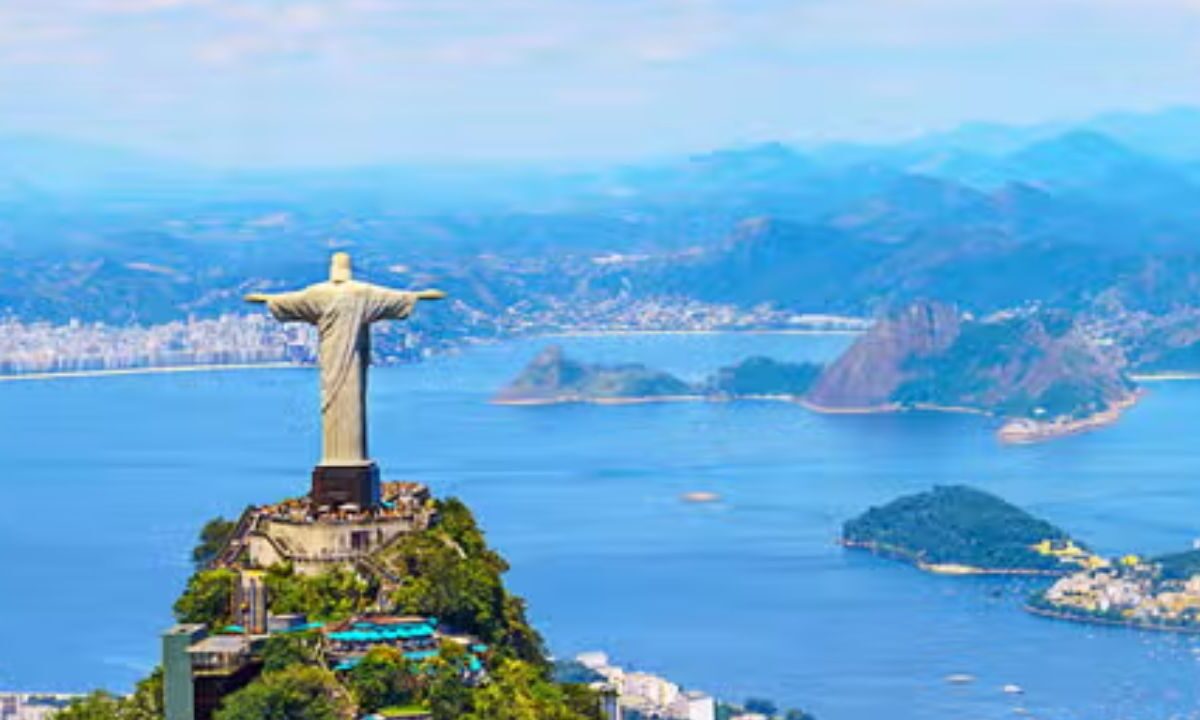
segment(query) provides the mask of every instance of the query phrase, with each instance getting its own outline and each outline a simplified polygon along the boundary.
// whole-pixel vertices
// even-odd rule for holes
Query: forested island
[[[862,549],[911,563],[924,570],[948,574],[1005,574],[1062,575],[1094,562],[1092,554],[1063,530],[991,494],[966,486],[936,486],[930,491],[901,497],[881,507],[874,507],[844,524],[840,541],[845,547]]]
[[[499,404],[550,404],[583,402],[618,403],[765,398],[795,400],[800,399],[819,375],[820,366],[812,363],[787,363],[763,357],[751,357],[733,366],[724,367],[700,382],[688,382],[671,374],[634,363],[607,365],[585,363],[571,358],[558,346],[551,346],[542,351],[517,377],[497,393],[493,401]]]
[[[900,497],[881,507],[874,507],[844,524],[840,541],[844,547],[866,550],[910,563],[928,572],[959,575],[1031,575],[1053,577],[1053,582],[1031,595],[1024,607],[1035,614],[1061,620],[1200,634],[1200,549],[1149,558],[1129,554],[1112,559],[1101,557],[1057,527],[993,495],[965,486],[936,486],[930,491]]]

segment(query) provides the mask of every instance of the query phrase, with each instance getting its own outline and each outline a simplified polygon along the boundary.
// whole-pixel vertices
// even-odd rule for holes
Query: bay
[[[650,670],[730,699],[762,695],[833,720],[1007,718],[1018,712],[1044,718],[1200,718],[1200,641],[1187,637],[1062,623],[1030,616],[1020,609],[1033,581],[937,577],[834,545],[841,522],[871,505],[937,484],[968,483],[1000,495],[1064,527],[1105,553],[1153,553],[1187,549],[1200,533],[1200,450],[1189,432],[1200,417],[1200,383],[1158,384],[1117,426],[1036,446],[1002,447],[986,419],[953,415],[822,416],[790,404],[765,402],[507,407],[488,404],[489,396],[551,340],[587,361],[641,361],[691,378],[754,353],[795,360],[831,358],[849,341],[845,336],[759,335],[630,335],[525,340],[481,347],[414,366],[374,368],[371,392],[372,451],[389,479],[417,480],[466,500],[512,568],[508,581],[528,599],[534,620],[558,655],[600,648],[624,665]],[[214,515],[236,516],[243,506],[305,492],[318,444],[315,371],[283,369],[0,383],[0,687],[45,690],[126,689],[157,661],[158,633],[171,622],[169,608],[191,570],[187,555],[202,522]],[[683,503],[681,494],[702,489],[721,496],[714,504]],[[956,672],[977,678],[965,686],[945,683]],[[1021,697],[1001,692],[1009,682],[1026,689]]]

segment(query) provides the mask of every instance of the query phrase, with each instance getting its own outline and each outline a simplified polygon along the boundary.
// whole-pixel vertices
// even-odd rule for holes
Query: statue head
[[[339,283],[348,281],[352,279],[351,260],[349,254],[345,252],[335,252],[331,258],[330,275],[330,282]]]

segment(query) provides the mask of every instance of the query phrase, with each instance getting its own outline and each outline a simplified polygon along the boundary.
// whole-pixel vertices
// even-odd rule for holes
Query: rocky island
[[[1097,564],[1097,559],[1085,547],[1077,543],[1063,530],[991,494],[965,486],[937,486],[930,491],[901,497],[881,507],[874,507],[844,524],[840,544],[909,562],[926,571],[947,574],[993,574],[1060,575]]]
[[[546,404],[576,402],[623,403],[686,400],[768,399],[798,402],[812,410],[827,413],[874,413],[916,411],[964,412],[1000,419],[999,437],[1006,442],[1032,442],[1093,429],[1112,422],[1140,396],[1137,385],[1126,372],[1127,364],[1119,348],[1099,338],[1065,312],[1033,309],[1003,312],[978,319],[947,304],[917,303],[876,323],[831,364],[793,363],[757,356],[718,370],[697,383],[639,364],[598,365],[570,359],[559,346],[548,347],[494,397],[499,404]]]
[[[609,404],[696,400],[748,399],[799,400],[819,375],[820,365],[808,363],[787,363],[763,357],[752,357],[732,366],[724,367],[700,382],[691,383],[665,372],[634,363],[607,365],[585,363],[571,358],[558,346],[550,346],[534,358],[518,376],[501,390],[494,398],[496,404],[528,405],[589,402]]]
[[[1007,442],[1030,442],[1091,429],[1113,421],[1138,397],[1137,385],[1126,375],[1120,354],[1076,325],[1068,313],[1033,309],[1007,312],[976,318],[944,303],[917,303],[879,322],[824,371],[805,399],[808,407],[827,412],[889,412],[927,410],[977,413],[1002,419],[999,437]]]

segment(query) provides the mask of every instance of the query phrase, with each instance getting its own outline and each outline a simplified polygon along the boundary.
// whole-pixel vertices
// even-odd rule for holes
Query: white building
[[[694,691],[684,692],[677,684],[654,674],[636,671],[626,671],[618,666],[610,665],[607,655],[601,652],[587,652],[576,656],[576,661],[604,678],[604,684],[597,683],[593,687],[615,693],[619,710],[633,711],[645,717],[669,718],[673,720],[715,720],[716,704],[714,698],[702,692]],[[606,708],[606,717],[615,720],[610,708]]]
[[[716,700],[711,696],[699,691],[687,691],[680,694],[676,699],[671,708],[671,716],[680,720],[715,720],[716,714]]]

